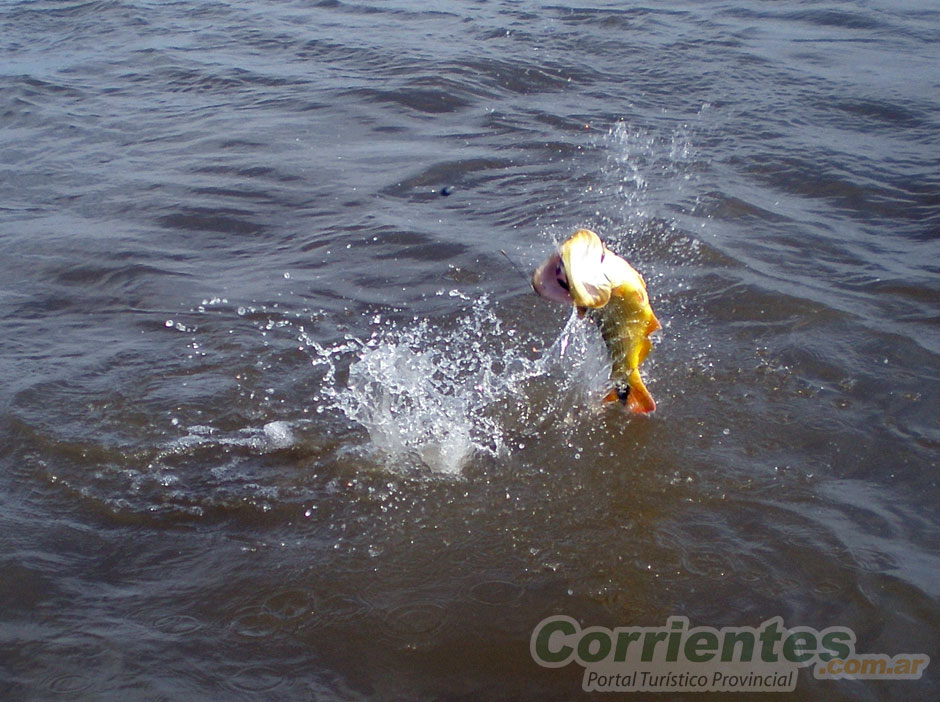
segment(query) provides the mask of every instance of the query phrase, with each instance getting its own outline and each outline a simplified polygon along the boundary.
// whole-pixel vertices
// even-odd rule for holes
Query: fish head
[[[581,308],[596,308],[606,306],[611,294],[611,283],[606,272],[605,259],[611,256],[597,235],[590,230],[580,229],[560,246],[558,251],[548,258],[534,273],[532,283],[536,293],[545,298],[565,304],[571,304]]]
[[[560,253],[556,252],[545,261],[533,274],[532,281],[533,288],[537,294],[547,299],[564,304],[574,305],[574,300],[571,296],[567,273]]]
[[[612,285],[607,273],[607,259],[612,256],[596,233],[586,229],[580,229],[560,246],[562,263],[568,277],[570,292],[575,304],[582,308],[601,308],[609,302],[612,292]]]

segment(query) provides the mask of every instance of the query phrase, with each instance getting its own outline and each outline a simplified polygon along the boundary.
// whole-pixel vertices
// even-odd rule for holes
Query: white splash
[[[423,320],[402,329],[388,323],[365,342],[360,342],[349,367],[347,382],[324,390],[334,406],[368,431],[372,447],[391,459],[393,465],[422,465],[444,475],[457,475],[475,455],[506,456],[517,443],[509,437],[537,433],[547,417],[596,396],[607,377],[609,365],[601,339],[591,325],[573,315],[554,343],[542,351],[533,351],[531,341],[522,342],[516,329],[505,329],[485,296],[465,310],[454,326],[436,327]],[[319,347],[314,362],[328,365],[327,378],[337,382],[337,350]]]
[[[691,177],[695,153],[688,132],[690,125],[683,125],[675,131],[667,133],[657,133],[646,127],[632,126],[625,122],[618,122],[607,134],[605,140],[609,161],[603,178],[614,184],[623,210],[621,217],[628,223],[642,222],[651,215],[650,210],[661,214],[662,206],[661,199],[666,198],[672,201],[681,199]]]
[[[277,420],[268,423],[264,425],[263,430],[264,437],[268,445],[273,449],[283,449],[291,447],[295,441],[294,436],[289,424],[285,421]]]

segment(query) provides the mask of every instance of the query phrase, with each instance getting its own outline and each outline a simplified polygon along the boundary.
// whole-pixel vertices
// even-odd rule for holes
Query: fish
[[[538,295],[552,301],[575,306],[580,317],[588,316],[599,328],[612,362],[610,377],[614,387],[604,396],[604,402],[618,401],[634,414],[646,414],[655,411],[656,404],[643,382],[639,369],[653,346],[648,336],[662,327],[651,307],[645,280],[627,261],[609,249],[595,232],[583,228],[578,230],[557,249],[532,275],[532,286]]]

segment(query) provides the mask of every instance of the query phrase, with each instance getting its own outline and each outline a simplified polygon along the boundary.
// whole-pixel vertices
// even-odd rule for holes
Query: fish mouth
[[[574,304],[573,299],[570,294],[570,286],[566,276],[560,254],[556,252],[551,256],[532,274],[532,287],[536,294],[547,299],[563,304]]]

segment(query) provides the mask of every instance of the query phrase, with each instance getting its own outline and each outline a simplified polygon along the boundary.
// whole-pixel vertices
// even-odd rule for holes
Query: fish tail
[[[656,405],[641,378],[638,371],[634,370],[631,374],[627,383],[619,383],[607,393],[603,401],[608,402],[618,401],[627,407],[631,413],[644,414],[655,411]]]
[[[650,413],[656,410],[656,405],[654,400],[648,391],[640,376],[638,371],[634,370],[631,374],[629,381],[630,391],[627,400],[627,407],[632,413],[643,414]]]

